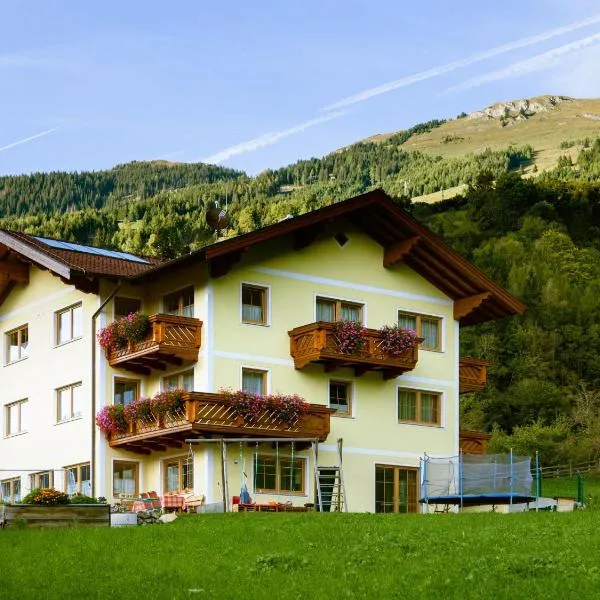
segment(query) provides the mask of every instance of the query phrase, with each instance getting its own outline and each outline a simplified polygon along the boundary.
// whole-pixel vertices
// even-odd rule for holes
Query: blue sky
[[[306,0],[301,3],[267,1],[153,1],[25,0],[1,5],[0,30],[0,175],[35,171],[101,169],[132,160],[200,161],[207,158],[252,174],[312,156],[318,156],[376,133],[399,130],[432,118],[446,118],[499,101],[549,93],[585,97],[600,97],[600,5],[594,0],[525,0],[518,4],[438,0],[411,4],[394,0]]]

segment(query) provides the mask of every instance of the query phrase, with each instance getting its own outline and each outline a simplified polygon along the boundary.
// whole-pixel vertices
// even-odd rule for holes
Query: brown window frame
[[[129,495],[138,496],[140,490],[139,481],[139,463],[135,461],[124,460],[118,459],[114,459],[112,467],[112,493],[113,497],[117,497],[123,494]],[[134,466],[134,492],[130,494],[126,492],[120,492],[115,489],[115,466],[120,465]]]
[[[259,465],[264,464],[268,462],[275,465],[275,488],[273,489],[256,485],[255,489],[255,493],[266,494],[281,494],[302,496],[306,494],[306,458],[295,456],[293,462],[295,471],[299,468],[301,471],[301,489],[295,490],[284,489],[282,486],[282,463],[291,463],[291,456],[287,455],[285,456],[269,454],[258,454],[254,459],[253,463],[254,471],[254,481],[259,482],[260,475],[257,471],[259,470]]]
[[[375,483],[376,487],[375,494],[375,513],[402,513],[406,514],[419,512],[419,504],[418,500],[420,479],[419,474],[419,469],[415,467],[381,464],[377,463],[375,466]],[[377,478],[377,469],[393,470],[393,491],[392,504],[393,510],[379,510],[379,503],[377,499],[377,487],[378,483],[382,483]],[[411,473],[411,479],[414,476],[413,490],[407,489],[407,510],[401,512],[400,493],[400,472]],[[390,503],[380,502],[385,505]],[[412,493],[412,496],[408,495]]]
[[[170,315],[184,317],[194,317],[195,299],[195,290],[194,286],[187,286],[176,291],[163,296],[163,301],[164,313]],[[176,299],[178,306],[177,313],[169,312],[167,307],[170,299]],[[187,293],[191,293],[192,299],[192,304],[184,304],[184,297]],[[187,306],[192,306],[191,315],[184,315],[184,311]]]
[[[165,493],[189,493],[193,492],[194,484],[194,459],[187,455],[183,456],[173,457],[162,460],[163,466],[163,488]],[[168,490],[168,466],[174,464],[177,463],[178,469],[178,490]],[[183,487],[184,480],[184,469],[191,461],[191,486]]]
[[[364,324],[364,310],[365,304],[356,302],[348,301],[322,296],[317,296],[315,300],[315,311],[318,304],[320,302],[328,303],[334,306],[334,320],[330,322],[336,322],[342,320],[342,310],[344,306],[358,309],[360,313],[360,319],[357,323]]]
[[[422,321],[423,319],[436,322],[438,325],[438,333],[436,346],[426,346],[424,341],[418,346],[422,350],[426,350],[436,352],[442,352],[442,332],[443,318],[440,317],[406,311],[400,309],[397,316],[399,321],[400,315],[410,316],[416,318],[416,330],[417,336],[423,338],[422,331]]]
[[[141,380],[137,379],[121,378],[114,378],[113,383],[113,404],[117,405],[116,398],[116,388],[117,384],[133,384],[136,388],[136,392],[132,401],[138,400],[141,396]],[[123,402],[123,407],[130,403]]]
[[[268,325],[268,299],[269,287],[256,284],[251,284],[242,282],[241,287],[241,319],[243,324],[257,325],[261,325],[263,326]],[[258,292],[260,296],[262,316],[261,320],[246,319],[244,316],[244,293],[245,290],[253,292]],[[257,306],[254,304],[248,304],[248,306]]]
[[[397,408],[397,420],[399,424],[415,424],[434,427],[441,427],[442,411],[442,393],[435,391],[398,387],[396,396]],[[401,419],[400,414],[400,392],[415,393],[415,419]],[[424,394],[430,395],[436,397],[437,403],[436,411],[437,413],[437,419],[433,421],[422,420],[422,395]]]
[[[27,332],[27,346],[29,343],[29,337],[28,324],[24,324],[5,333],[5,344],[6,356],[5,364],[7,365],[15,363],[25,359],[29,357],[29,353],[28,346],[24,353],[22,350],[23,343],[22,339],[24,330]],[[17,334],[17,346],[19,355],[16,359],[11,359],[10,354],[10,348],[12,347],[11,336]]]
[[[347,412],[342,412],[335,408],[336,412],[332,416],[343,418],[353,418],[353,398],[354,386],[352,382],[339,380],[330,380],[328,383],[328,404],[329,408],[333,408],[332,404],[340,404],[338,403],[332,403],[332,385],[345,387],[347,392],[346,401],[347,399]]]
[[[194,368],[170,375],[163,376],[161,383],[161,388],[164,392],[170,389],[185,389],[183,381],[184,377],[191,374],[193,381],[194,373]],[[178,382],[176,388],[170,388],[166,386],[165,381],[171,378],[177,378]],[[193,383],[192,385],[192,389],[186,391],[193,391]]]
[[[90,480],[90,487],[91,483],[93,475],[92,476],[90,461],[81,463],[70,465],[64,467],[64,489],[65,493],[69,493],[68,490],[68,471],[73,470],[77,470],[77,479],[76,483],[77,487],[75,494],[82,494],[82,469],[86,467],[89,469]]]
[[[57,347],[83,338],[83,309],[82,302],[78,302],[55,312],[55,346]],[[61,333],[60,316],[66,313],[70,313],[70,338],[61,341]],[[81,334],[76,336],[74,335],[75,329],[75,322],[74,311],[77,309],[81,309]]]
[[[20,502],[23,496],[22,493],[23,492],[22,485],[20,477],[14,477],[6,479],[0,481],[0,502],[4,501],[4,496],[2,488],[8,484],[10,491],[8,495],[10,503]],[[15,500],[15,483],[18,482],[19,490],[17,496],[18,496]]]
[[[74,388],[82,388],[82,382],[78,382],[55,389],[56,397],[56,423],[62,423],[82,418],[83,414],[83,398],[81,398],[81,410],[79,414],[75,414],[74,409],[74,403],[73,392]],[[61,419],[60,410],[60,398],[61,392],[65,391],[70,389],[70,407],[69,416],[65,419]]]
[[[28,404],[29,399],[22,399],[4,405],[4,417],[5,419],[4,436],[7,437],[28,433],[29,429],[23,429],[23,405]],[[18,420],[19,422],[17,431],[11,431],[10,428],[11,421],[10,416],[10,412],[12,408],[18,406]]]
[[[54,482],[54,475],[53,471],[41,471],[43,472],[32,473],[30,476],[30,486],[31,490],[36,489],[48,489],[53,488]],[[42,487],[40,483],[40,478],[43,476],[48,476],[48,487]]]
[[[242,367],[241,372],[241,384],[240,388],[243,392],[248,390],[244,390],[244,373],[252,373],[261,375],[263,380],[262,386],[263,390],[261,396],[264,396],[268,394],[268,370],[265,370],[252,367]]]

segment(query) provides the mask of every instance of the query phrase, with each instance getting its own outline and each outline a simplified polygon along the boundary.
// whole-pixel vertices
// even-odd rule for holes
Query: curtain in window
[[[341,307],[341,320],[355,322],[360,323],[362,319],[361,318],[361,311],[360,307],[350,305],[342,304]]]
[[[438,398],[436,395],[423,393],[421,395],[421,421],[431,423],[437,422],[438,418]]]
[[[167,492],[178,491],[179,487],[179,463],[175,464],[171,464],[167,465],[167,472],[166,476],[167,484]]]
[[[404,329],[416,331],[417,329],[417,321],[416,316],[412,315],[404,314],[400,313],[398,316],[398,325]]]
[[[77,493],[77,469],[69,469],[67,472],[67,495],[73,495]]]
[[[260,395],[264,395],[264,377],[262,373],[255,372],[249,371],[244,371],[242,377],[242,387],[243,391],[253,394]]]
[[[333,303],[320,300],[318,300],[316,306],[316,320],[326,322],[335,322],[335,306]]]
[[[115,465],[115,472],[113,476],[113,488],[115,494],[122,494],[135,495],[135,467],[132,465]]]
[[[439,323],[437,320],[433,320],[421,318],[421,335],[424,339],[422,346],[430,348],[438,348],[438,337]]]
[[[10,487],[10,482],[4,482],[1,484],[2,496],[2,502],[6,504],[10,503],[11,500],[10,495],[10,491],[11,485]]]
[[[399,420],[416,421],[417,417],[416,410],[416,393],[405,391],[399,391],[398,398],[398,416]]]
[[[243,304],[242,313],[242,320],[253,322],[260,323],[264,322],[262,305]]]

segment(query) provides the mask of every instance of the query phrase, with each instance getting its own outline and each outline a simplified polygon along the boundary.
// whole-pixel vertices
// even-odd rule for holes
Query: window
[[[194,383],[194,370],[189,370],[182,373],[172,375],[163,378],[163,390],[183,389],[187,391],[193,391]]]
[[[177,316],[192,317],[194,316],[194,287],[189,287],[177,292],[164,296],[164,310],[166,314]]]
[[[268,455],[258,455],[255,459],[255,493],[296,493],[300,494],[304,493],[304,484],[305,478],[304,474],[305,462],[304,458],[279,457]]]
[[[242,368],[242,390],[249,393],[262,396],[266,395],[267,389],[267,372],[262,370]]]
[[[139,397],[140,382],[137,380],[128,380],[125,379],[121,380],[115,380],[114,385],[114,405],[128,405]]]
[[[53,471],[48,471],[44,472],[35,473],[30,475],[30,489],[47,489],[53,487]]]
[[[431,425],[440,425],[440,414],[441,394],[415,390],[398,389],[398,422],[417,423]]]
[[[193,489],[193,459],[189,457],[178,457],[180,458],[169,459],[164,462],[165,482],[164,488],[166,493],[173,492],[191,492]]]
[[[441,351],[441,318],[409,313],[398,312],[398,323],[401,327],[415,331],[419,337],[424,338],[424,340],[420,345],[421,349],[436,351]]]
[[[82,415],[82,388],[81,383],[76,383],[56,390],[57,400],[57,422],[67,421],[71,419],[80,418]]]
[[[29,407],[27,399],[9,404],[5,406],[5,435],[9,436],[27,432],[28,428],[28,411]]]
[[[28,357],[28,326],[25,325],[10,332],[6,333],[6,364],[11,363]]]
[[[65,490],[68,495],[80,494],[90,496],[91,494],[91,472],[89,463],[85,463],[71,466],[65,468]]]
[[[418,512],[417,488],[418,474],[418,469],[389,466],[376,465],[376,499],[375,512],[380,513],[414,513]]]
[[[21,501],[21,482],[20,478],[14,478],[10,479],[4,480],[1,483],[2,502],[7,504],[10,503],[16,503]]]
[[[65,343],[82,337],[82,304],[78,304],[56,313],[56,344],[60,345]]]
[[[248,324],[267,325],[267,288],[248,284],[242,284],[242,322]]]
[[[316,321],[333,322],[342,320],[347,321],[351,321],[361,323],[363,322],[363,305],[339,300],[323,298],[318,297],[316,301]]]
[[[352,416],[352,386],[350,382],[330,381],[329,384],[329,407],[336,410],[335,416],[347,417]]]
[[[137,496],[138,492],[138,463],[118,460],[113,461],[113,495],[123,494]]]
[[[141,311],[141,300],[139,299],[123,297],[115,297],[114,302],[114,316],[115,320],[128,316],[131,313],[135,313]]]

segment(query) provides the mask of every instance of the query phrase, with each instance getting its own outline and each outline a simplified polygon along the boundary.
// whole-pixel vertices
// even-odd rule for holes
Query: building
[[[208,443],[186,444],[187,439],[235,437],[249,440],[227,448],[227,503],[245,482],[255,502],[290,501],[300,505],[315,501],[314,460],[306,444],[289,440],[318,437],[318,465],[337,465],[337,440],[341,438],[347,507],[352,511],[415,511],[418,507],[419,458],[424,454],[449,457],[459,450],[459,392],[481,388],[485,380],[485,363],[459,359],[459,327],[522,313],[525,307],[377,190],[235,238],[225,239],[184,257],[164,262],[0,230],[0,331],[2,336],[0,474],[3,500],[16,500],[32,488],[48,486],[110,499],[156,489],[160,493],[184,491],[205,495],[208,505],[223,499],[220,446]],[[96,427],[95,416],[104,406],[120,405],[173,388],[186,390],[179,412],[134,422],[125,430],[107,436]],[[283,425],[273,418],[241,419],[221,391],[228,388],[258,393],[298,394],[311,404],[300,420]],[[114,320],[139,310],[150,315],[149,333],[143,341],[106,353],[97,344],[96,334]],[[381,350],[380,326],[396,323],[416,331],[421,345],[396,357]],[[362,322],[364,346],[355,354],[341,352],[335,322],[341,319]],[[281,438],[281,443],[254,443],[257,437]]]

